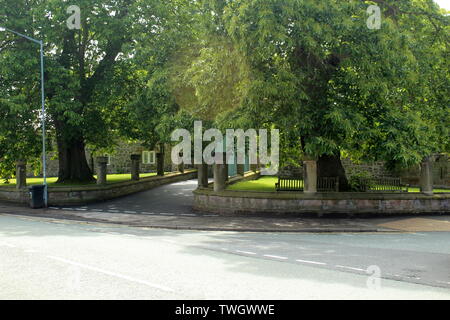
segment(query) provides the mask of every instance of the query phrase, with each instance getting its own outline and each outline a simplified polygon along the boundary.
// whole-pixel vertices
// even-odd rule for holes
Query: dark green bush
[[[356,192],[364,192],[368,191],[369,188],[373,182],[372,183],[373,176],[368,172],[362,171],[364,172],[359,172],[354,174],[350,176],[349,181],[351,191]]]

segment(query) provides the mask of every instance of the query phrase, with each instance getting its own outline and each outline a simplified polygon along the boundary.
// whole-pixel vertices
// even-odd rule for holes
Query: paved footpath
[[[403,232],[450,231],[450,216],[427,216],[351,219],[310,218],[290,217],[274,217],[242,216],[226,217],[203,212],[196,212],[192,210],[193,199],[192,192],[197,186],[196,179],[158,187],[150,190],[114,200],[77,207],[51,207],[47,209],[34,210],[24,206],[18,206],[4,203],[0,203],[0,214],[25,215],[59,220],[64,219],[80,221],[90,223],[104,223],[140,227],[193,230],[267,232]]]

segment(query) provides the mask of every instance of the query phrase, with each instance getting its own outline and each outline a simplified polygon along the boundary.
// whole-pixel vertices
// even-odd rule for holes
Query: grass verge
[[[58,178],[54,177],[47,178],[48,187],[72,187],[89,186],[96,185],[96,181],[88,184],[61,183],[56,183]],[[131,174],[112,174],[107,176],[107,184],[112,184],[129,181],[131,180]],[[27,178],[27,185],[29,186],[34,185],[38,185],[43,184],[43,178]],[[4,183],[4,180],[0,181],[0,187],[16,187],[16,179],[10,179],[8,184]],[[149,177],[156,176],[156,173],[144,173],[140,174],[140,178],[144,178]]]
[[[268,176],[264,176],[257,180],[244,181],[231,185],[226,190],[237,191],[246,191],[267,192],[275,192],[275,184],[278,180],[278,177]],[[450,189],[434,189],[434,193],[450,192]],[[413,187],[408,190],[411,193],[420,193],[420,189]]]

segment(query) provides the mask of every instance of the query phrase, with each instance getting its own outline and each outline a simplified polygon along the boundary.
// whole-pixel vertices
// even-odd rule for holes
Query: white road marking
[[[141,284],[168,292],[174,292],[174,290],[168,287],[156,284],[143,280],[138,279],[128,276],[117,273],[102,269],[92,266],[76,262],[62,258],[57,257],[53,256],[47,256],[48,258],[68,264],[76,266],[111,276],[125,280]]]
[[[189,217],[198,216],[195,214],[179,214],[182,216],[191,216]]]
[[[81,208],[77,208],[74,210],[79,211],[87,211],[87,209]]]
[[[326,265],[326,263],[313,261],[303,260],[295,260],[298,262],[311,264],[322,265]]]
[[[276,259],[286,260],[289,258],[280,256],[272,255],[262,255],[265,257]]]
[[[436,280],[437,283],[446,284],[446,285],[450,285],[450,282],[440,281]]]
[[[352,267],[339,265],[337,265],[334,267],[341,268],[357,271],[364,271],[364,269]]]
[[[18,247],[14,245],[9,243],[4,242],[0,242],[0,246],[4,246],[14,248]]]
[[[404,277],[412,279],[420,280],[422,278],[415,276],[411,275],[413,276],[407,275],[405,276]]]
[[[64,210],[71,210],[71,211],[75,209],[73,208],[61,208]]]
[[[161,241],[173,244],[177,244],[177,242],[173,240],[165,239],[164,239]]]
[[[54,207],[49,207],[49,209],[58,210],[62,208]]]
[[[124,213],[131,214],[135,214],[138,212],[134,211],[124,211]]]
[[[237,250],[235,251],[238,253],[239,253],[251,255],[256,255],[256,253],[247,251]]]

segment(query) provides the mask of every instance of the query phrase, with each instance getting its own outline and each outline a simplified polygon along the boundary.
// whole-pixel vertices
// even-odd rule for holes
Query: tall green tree
[[[25,160],[33,163],[40,155],[42,150],[40,124],[40,65],[39,46],[32,42],[25,39],[12,36],[5,32],[0,32],[0,177],[8,177],[14,175],[15,169],[15,161],[20,160]],[[7,16],[13,16],[17,17],[15,30],[22,33],[26,33],[26,18],[18,15],[23,9],[19,2],[9,1],[0,5],[0,26],[5,27],[6,22],[3,18]]]
[[[192,21],[197,12],[195,2],[181,0],[166,2],[165,5],[168,9],[163,24],[163,32],[155,33],[150,41],[142,39],[137,43],[136,52],[133,61],[133,66],[136,82],[134,93],[126,106],[129,121],[126,125],[122,125],[120,131],[123,136],[139,141],[149,148],[158,149],[161,153],[165,153],[165,146],[172,144],[171,137],[172,132],[178,128],[192,129],[193,125],[193,119],[189,112],[181,109],[173,90],[174,61],[178,59],[177,54],[181,48],[188,46],[194,33]]]
[[[154,0],[82,0],[72,1],[50,0],[0,0],[0,21],[1,25],[44,41],[46,60],[46,103],[49,113],[49,128],[54,130],[58,147],[59,171],[59,182],[76,181],[89,181],[94,179],[85,157],[85,144],[101,147],[107,147],[113,143],[123,122],[128,117],[124,108],[134,93],[136,77],[133,66],[133,60],[139,43],[153,44],[152,39],[163,30],[167,8],[164,1]],[[80,29],[68,28],[67,21],[71,14],[66,11],[70,5],[77,5],[80,9],[81,24]],[[15,46],[22,41],[9,34],[1,34],[0,39],[3,50],[16,52]],[[24,79],[13,69],[17,66],[12,65],[3,69],[1,73],[14,74],[16,79]],[[37,81],[28,81],[26,85],[37,87]],[[36,62],[30,58],[21,64],[28,65]],[[11,90],[12,86],[5,82],[4,90]],[[27,90],[25,84],[21,88],[22,92]],[[15,63],[21,63],[18,57]],[[30,103],[28,109],[33,109]]]
[[[241,114],[245,118],[255,119],[261,126],[274,125],[281,130],[285,152],[297,146],[303,155],[318,158],[318,176],[340,176],[342,189],[349,187],[340,160],[341,152],[348,152],[361,159],[379,159],[407,166],[420,162],[424,157],[434,152],[448,151],[449,141],[449,17],[431,0],[368,1],[308,0],[240,0],[233,1],[203,0],[204,14],[198,26],[204,31],[198,39],[198,53],[186,70],[186,82],[193,90],[196,102],[203,113],[216,115],[221,112]],[[369,28],[367,9],[372,4],[379,5],[382,20],[380,29]],[[220,90],[208,91],[210,87],[224,85],[227,89],[225,100]],[[221,109],[216,109],[220,102],[225,102]]]

